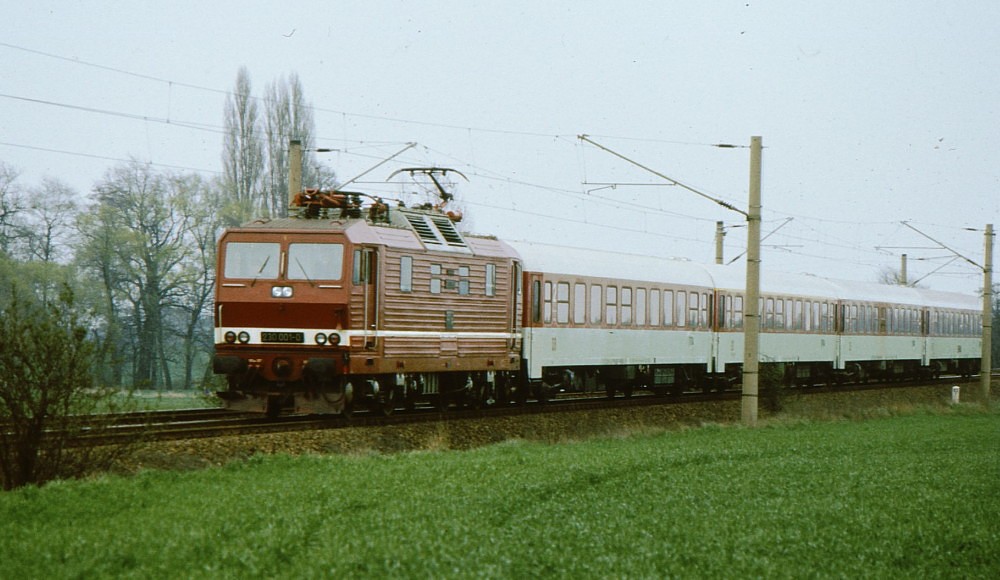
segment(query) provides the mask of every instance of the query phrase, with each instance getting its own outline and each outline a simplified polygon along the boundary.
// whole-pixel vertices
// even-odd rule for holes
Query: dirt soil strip
[[[740,419],[740,402],[730,400],[625,408],[468,419],[377,427],[354,427],[281,433],[225,436],[213,438],[147,443],[117,468],[122,472],[134,472],[141,469],[197,469],[219,465],[261,454],[348,454],[391,453],[421,450],[464,450],[514,439],[550,442],[579,440],[597,436],[615,436],[712,424],[737,423]],[[949,404],[952,387],[939,385],[855,392],[787,395],[781,402],[784,412],[794,417],[830,419],[876,415],[889,409],[902,409]],[[974,389],[973,385],[962,384],[963,396]],[[761,416],[766,421],[773,414],[762,409]]]

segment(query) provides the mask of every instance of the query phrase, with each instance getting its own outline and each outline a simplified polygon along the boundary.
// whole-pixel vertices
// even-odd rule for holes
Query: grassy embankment
[[[138,577],[637,577],[995,577],[1000,567],[1000,412],[962,406],[939,413],[925,412],[858,422],[788,423],[750,430],[737,427],[713,427],[557,445],[514,442],[468,451],[322,457],[261,457],[220,468],[187,473],[147,472],[134,477],[60,483],[0,495],[0,578],[133,576]]]

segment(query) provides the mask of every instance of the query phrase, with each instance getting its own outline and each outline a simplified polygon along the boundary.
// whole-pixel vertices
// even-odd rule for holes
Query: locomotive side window
[[[602,294],[602,286],[598,285],[592,285],[590,291],[590,322],[593,324],[599,324],[602,320],[603,303]]]
[[[576,283],[574,286],[573,307],[573,320],[574,324],[584,324],[586,321],[586,285],[581,283]]]
[[[460,266],[458,270],[458,274],[461,278],[458,282],[458,290],[460,295],[469,295],[470,291],[470,283],[469,279],[470,273],[470,268],[467,266]]]
[[[486,264],[485,296],[491,296],[491,297],[496,295],[496,264]]]
[[[409,256],[402,256],[400,259],[400,292],[412,292],[412,272],[413,258]]]
[[[250,242],[229,242],[226,246],[226,255],[224,269],[225,278],[236,279],[276,279],[279,273],[280,243]]]
[[[343,262],[344,248],[343,244],[327,243],[291,243],[288,247],[288,280],[340,280],[343,275]]]
[[[442,272],[442,268],[440,264],[431,264],[431,270],[430,291],[433,294],[440,294],[442,286],[440,277]]]

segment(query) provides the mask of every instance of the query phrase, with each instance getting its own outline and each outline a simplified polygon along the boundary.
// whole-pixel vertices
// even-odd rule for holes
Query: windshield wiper
[[[271,256],[267,255],[257,272],[256,276],[252,280],[250,285],[251,289],[255,284],[266,267],[269,261]]]
[[[300,260],[296,256],[295,261],[302,271],[303,275],[311,287],[316,287],[315,286],[309,275]]]

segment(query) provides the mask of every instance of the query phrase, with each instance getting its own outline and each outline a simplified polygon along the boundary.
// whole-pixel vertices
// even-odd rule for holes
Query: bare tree
[[[56,179],[47,177],[43,179],[41,186],[29,188],[29,204],[27,213],[27,219],[30,225],[26,234],[27,255],[30,259],[48,263],[57,262],[68,257],[73,234],[72,225],[79,210],[76,200],[78,193],[68,185]]]
[[[166,177],[155,173],[146,165],[134,161],[108,170],[104,180],[95,187],[98,202],[96,211],[110,228],[114,246],[109,254],[95,253],[100,259],[109,260],[108,266],[123,282],[136,338],[134,381],[171,388],[172,381],[166,341],[166,310],[177,293],[179,266],[190,257],[190,250],[185,243],[185,237],[191,218],[179,209],[177,192]],[[94,236],[100,241],[104,236]],[[123,290],[114,289],[120,295]]]
[[[288,203],[288,143],[292,138],[301,141],[303,147],[302,166],[303,183],[308,187],[331,188],[335,180],[334,173],[320,165],[315,158],[314,120],[312,106],[305,100],[303,88],[297,75],[293,73],[286,78],[279,79],[266,87],[264,101],[266,106],[265,127],[268,155],[268,166],[265,181],[265,196],[262,211],[274,217],[287,215]]]
[[[231,224],[235,225],[251,218],[255,209],[260,206],[259,199],[262,193],[265,166],[264,145],[262,140],[257,100],[251,95],[251,81],[246,67],[240,67],[234,89],[226,98],[224,123],[225,131],[222,157],[224,174],[223,186],[228,202],[225,210]]]
[[[214,288],[215,272],[216,240],[223,225],[216,209],[220,197],[205,180],[196,175],[173,176],[171,187],[175,190],[178,210],[188,217],[189,226],[185,234],[185,242],[189,250],[189,257],[177,267],[177,290],[171,307],[178,313],[177,335],[181,339],[183,367],[183,385],[193,385],[194,369],[199,355],[210,352],[213,344],[211,306]]]
[[[20,172],[8,165],[0,161],[0,255],[11,255],[14,243],[24,235],[24,229],[21,223],[22,213],[27,207],[17,180]]]
[[[905,285],[901,271],[890,267],[883,267],[879,272],[877,278],[878,282],[885,285]]]

